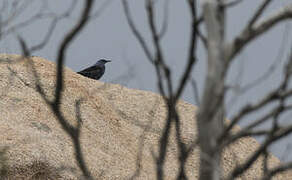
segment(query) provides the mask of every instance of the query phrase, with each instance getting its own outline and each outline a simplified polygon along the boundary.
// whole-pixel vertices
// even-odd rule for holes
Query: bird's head
[[[97,61],[96,65],[99,64],[105,64],[112,61],[104,59],[101,59]]]

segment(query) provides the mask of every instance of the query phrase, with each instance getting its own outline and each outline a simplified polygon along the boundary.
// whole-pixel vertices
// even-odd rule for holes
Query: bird
[[[112,61],[104,59],[103,59],[101,59],[97,61],[94,65],[82,70],[78,72],[77,73],[89,78],[93,79],[98,80],[102,77],[105,71],[105,64]]]

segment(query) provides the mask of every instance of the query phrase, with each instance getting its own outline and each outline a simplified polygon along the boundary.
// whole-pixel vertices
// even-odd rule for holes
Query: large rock
[[[108,84],[86,78],[66,68],[65,73],[65,89],[62,104],[62,111],[67,120],[72,124],[76,124],[76,111],[75,102],[81,99],[82,134],[81,139],[82,147],[87,165],[96,179],[128,179],[134,175],[138,179],[155,179],[155,162],[152,154],[157,154],[158,150],[157,146],[166,115],[165,105],[161,97],[154,93],[126,88],[120,85]],[[69,137],[62,129],[51,110],[46,104],[35,88],[35,80],[28,61],[17,55],[1,54],[0,59],[0,154],[0,168],[6,169],[7,179],[80,179],[81,173],[75,161],[73,146]],[[227,149],[222,159],[225,174],[231,171],[238,164],[244,161],[259,145],[254,138],[246,138],[240,140]],[[32,57],[33,63],[46,93],[52,100],[54,91],[55,79],[55,64],[39,57]],[[196,107],[180,100],[178,108],[182,122],[182,134],[184,141],[190,144],[194,141],[196,134],[195,115]],[[172,130],[165,168],[165,179],[174,179],[179,168],[177,164],[178,154],[174,134]],[[196,179],[198,175],[198,150],[195,148],[187,162],[187,174],[190,179]],[[263,175],[262,158],[245,173],[243,177],[247,179],[254,179]],[[280,163],[274,156],[270,156],[269,166],[274,166]],[[289,174],[278,175],[277,179],[288,179]],[[140,171],[136,169],[140,166]]]

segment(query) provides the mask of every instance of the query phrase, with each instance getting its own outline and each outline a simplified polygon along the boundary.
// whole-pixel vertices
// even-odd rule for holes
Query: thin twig
[[[129,7],[128,2],[127,0],[122,0],[122,2],[124,10],[129,26],[133,33],[136,38],[139,42],[142,47],[143,50],[149,61],[153,64],[154,64],[154,59],[144,39],[141,34],[136,27],[132,18]]]

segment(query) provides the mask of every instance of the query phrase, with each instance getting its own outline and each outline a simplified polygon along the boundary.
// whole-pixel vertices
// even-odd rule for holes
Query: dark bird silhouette
[[[97,80],[101,78],[105,71],[105,64],[112,61],[109,60],[101,59],[100,60],[96,62],[93,66],[87,68],[79,72],[77,72],[77,73],[89,78]]]

